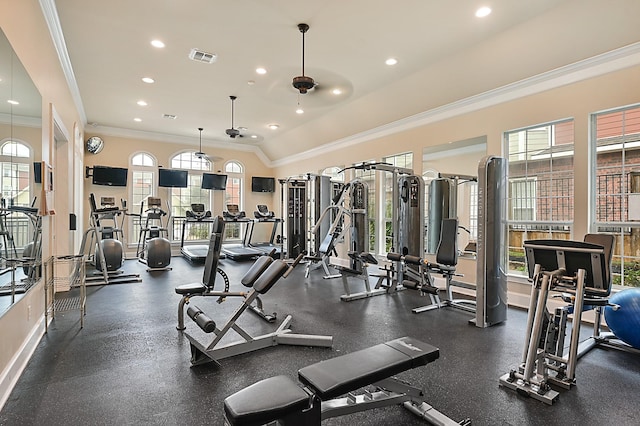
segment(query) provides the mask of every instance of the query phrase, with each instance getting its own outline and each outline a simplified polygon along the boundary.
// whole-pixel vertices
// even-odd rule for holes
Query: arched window
[[[28,145],[20,141],[12,140],[6,140],[0,144],[0,183],[2,190],[2,197],[7,204],[27,206],[31,205],[33,196],[32,191],[31,177],[32,151]]]
[[[337,167],[333,166],[335,167],[328,167],[322,170],[321,174],[324,176],[330,176],[332,181],[337,182],[344,182],[345,177],[341,167]]]
[[[142,152],[133,155],[130,161],[131,181],[128,208],[129,213],[140,213],[144,203],[145,206],[148,197],[153,196],[155,192],[156,172],[157,163],[155,158],[150,154]],[[129,227],[130,243],[135,243],[134,239],[139,235],[140,224],[139,217],[134,216],[130,216]]]
[[[191,209],[191,204],[203,204],[206,211],[212,209],[211,200],[211,191],[201,188],[203,172],[210,172],[214,165],[205,157],[199,156],[193,151],[178,154],[171,158],[170,164],[172,169],[188,170],[188,180],[186,188],[169,188],[171,212],[174,222],[173,240],[179,240],[182,232],[178,232],[176,227],[182,226],[177,219],[186,217],[186,211]],[[193,239],[206,239],[208,232],[201,233],[197,232]]]
[[[240,210],[244,210],[243,202],[244,190],[244,168],[242,164],[236,161],[230,161],[225,164],[225,172],[228,177],[225,192],[225,209],[227,204],[237,204]],[[225,239],[240,239],[242,235],[242,226],[238,223],[227,224],[225,228]]]

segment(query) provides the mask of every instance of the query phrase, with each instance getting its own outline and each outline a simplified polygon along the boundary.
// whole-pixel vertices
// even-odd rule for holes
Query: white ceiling
[[[640,41],[640,1],[634,0],[400,0],[384,2],[365,0],[83,0],[55,0],[60,26],[78,90],[77,95],[91,133],[116,134],[187,143],[197,148],[199,127],[203,127],[203,150],[215,151],[216,146],[255,145],[273,162],[418,114],[602,54]],[[319,89],[300,96],[291,85],[293,77],[301,74],[302,36],[296,25],[303,22],[311,26],[306,35],[305,74],[317,81]],[[231,124],[230,95],[236,95],[235,124],[260,137],[256,143],[247,137],[232,140],[224,134]],[[215,64],[205,64],[189,60],[188,55],[192,47],[218,55]],[[480,20],[473,15],[480,5],[491,5],[492,14]],[[160,38],[167,46],[163,49],[152,48],[149,41]],[[328,89],[337,85],[344,91],[340,96],[332,95]],[[389,67],[384,62],[389,57],[396,57],[399,64]],[[146,75],[155,79],[155,84],[145,84],[140,79]],[[266,67],[267,75],[255,74],[258,66]],[[298,101],[305,111],[301,116],[295,113]],[[272,122],[281,126],[276,131],[266,128]],[[163,118],[163,114],[177,115],[175,120]],[[149,105],[141,107],[136,102],[144,99]]]

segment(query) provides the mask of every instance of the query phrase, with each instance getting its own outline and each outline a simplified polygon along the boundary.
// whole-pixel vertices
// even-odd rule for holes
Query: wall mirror
[[[39,168],[42,146],[42,101],[41,96],[0,28],[0,218],[0,315],[6,311],[40,280],[41,267],[37,266],[41,262],[40,235],[41,220],[35,212],[40,194],[42,177]],[[32,258],[36,259],[35,265],[23,261]]]
[[[442,145],[423,148],[423,177],[425,181],[425,214],[426,218],[425,227],[425,248],[428,253],[436,253],[440,233],[437,223],[442,219],[443,215],[447,217],[457,217],[459,221],[458,247],[462,254],[474,256],[478,225],[477,220],[477,208],[478,204],[477,184],[471,178],[477,178],[479,162],[486,154],[486,136],[472,138],[453,142]],[[446,184],[442,185],[438,182],[432,182],[439,179],[446,179]]]

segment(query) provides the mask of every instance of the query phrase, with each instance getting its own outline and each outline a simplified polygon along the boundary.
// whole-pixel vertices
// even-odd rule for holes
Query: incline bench
[[[400,404],[418,416],[434,424],[445,425],[471,424],[469,420],[457,423],[436,410],[424,401],[424,391],[392,377],[401,372],[430,363],[439,357],[439,349],[411,337],[404,337],[348,354],[313,364],[298,370],[299,384],[287,376],[280,375],[262,380],[226,398],[224,402],[225,418],[231,426],[255,426],[277,421],[283,425],[318,425],[325,419],[386,406]],[[369,385],[374,385],[376,389],[355,396],[352,392]]]

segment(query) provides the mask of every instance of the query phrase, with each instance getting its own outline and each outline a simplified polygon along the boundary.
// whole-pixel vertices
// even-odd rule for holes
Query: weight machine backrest
[[[584,238],[584,242],[600,245],[604,248],[604,257],[606,269],[605,277],[607,281],[605,288],[610,288],[612,281],[611,264],[612,262],[613,248],[615,241],[614,235],[610,234],[598,233],[591,234],[586,234]]]
[[[458,220],[454,218],[448,218],[442,220],[440,239],[436,253],[436,263],[448,266],[456,266],[458,258],[458,247],[457,242],[458,224]]]
[[[611,280],[606,277],[610,270],[606,267],[605,248],[599,244],[593,244],[588,242],[567,240],[527,240],[524,245],[529,274],[529,278],[533,278],[536,263],[541,266],[542,271],[551,272],[562,268],[566,277],[576,277],[579,269],[585,270],[585,294],[589,296],[607,296],[611,290]]]
[[[206,258],[205,259],[205,264],[203,276],[203,283],[210,289],[214,289],[216,275],[222,246],[224,227],[224,222],[222,218],[216,217],[213,227],[214,229],[210,236],[209,245]]]

